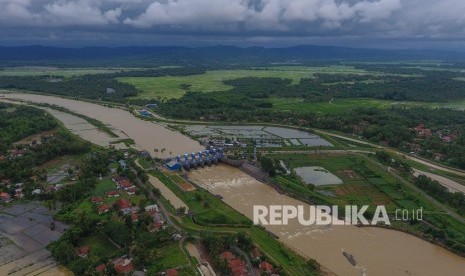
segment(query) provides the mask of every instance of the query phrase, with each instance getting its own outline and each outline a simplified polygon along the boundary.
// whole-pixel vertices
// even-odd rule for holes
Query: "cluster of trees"
[[[89,151],[90,147],[90,143],[77,139],[67,132],[59,131],[53,137],[43,140],[42,144],[27,148],[23,156],[14,158],[7,158],[0,161],[0,178],[5,178],[10,179],[15,182],[26,182],[30,181],[30,177],[34,175],[45,175],[42,173],[38,172],[36,167],[48,161],[60,156],[81,154]]]
[[[44,131],[53,129],[57,127],[57,123],[52,116],[50,116],[42,110],[27,106],[14,106],[7,104],[0,104],[0,154],[5,154],[6,150],[10,149],[12,143],[32,135],[40,133]]]
[[[100,74],[96,75],[85,75],[66,78],[42,76],[0,76],[0,88],[9,89],[17,89],[28,90],[38,92],[55,94],[73,97],[79,97],[91,99],[98,99],[118,101],[126,97],[136,96],[138,91],[134,86],[124,83],[118,81],[112,77],[104,74]],[[107,88],[114,89],[109,91],[111,93],[107,93]]]
[[[226,261],[220,258],[220,254],[227,250],[229,251],[231,250],[230,246],[236,246],[245,251],[246,252],[250,252],[253,247],[253,242],[248,235],[244,232],[240,232],[234,235],[216,235],[209,232],[202,232],[201,235],[203,244],[205,245],[212,259],[214,266],[220,271],[222,275],[230,275],[231,273]]]
[[[461,192],[456,192],[452,193],[445,187],[436,181],[424,175],[420,175],[414,179],[414,184],[430,195],[435,198],[441,202],[446,203],[457,209],[456,210],[461,214],[465,214],[465,194]]]
[[[385,151],[378,151],[375,156],[378,160],[385,164],[402,172],[409,173],[413,170],[412,169],[410,165],[404,160],[397,158]]]

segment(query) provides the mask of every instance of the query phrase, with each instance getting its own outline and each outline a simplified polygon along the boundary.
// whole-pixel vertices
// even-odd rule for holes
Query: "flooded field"
[[[304,255],[315,259],[338,275],[350,276],[371,275],[383,276],[402,275],[417,275],[428,276],[445,275],[456,276],[463,275],[465,264],[465,259],[453,254],[442,248],[402,232],[372,227],[359,228],[354,226],[315,226],[305,227],[292,220],[288,226],[267,226],[266,228],[278,236],[283,243]],[[303,205],[308,209],[308,205],[287,196],[278,193],[269,186],[258,181],[236,168],[221,165],[190,172],[189,177],[212,193],[221,195],[227,204],[252,219],[253,205]],[[341,252],[346,252],[353,255],[357,265],[353,266]]]
[[[449,191],[453,193],[456,192],[460,192],[465,193],[465,185],[463,185],[457,182],[450,179],[433,173],[422,171],[417,169],[413,169],[414,171],[414,175],[416,176],[420,175],[424,175],[430,178],[439,182],[442,186],[446,187]]]
[[[333,146],[331,143],[314,134],[303,131],[288,128],[253,125],[235,125],[231,126],[217,125],[192,125],[184,128],[191,136],[212,139],[221,140],[228,139],[232,141],[242,141],[247,142],[247,140],[253,139],[258,147],[277,147],[285,145],[304,146]]]
[[[82,138],[83,139],[104,147],[108,147],[111,143],[119,140],[128,138],[124,136],[116,138],[112,137],[108,134],[102,131],[82,118],[75,116],[71,114],[59,111],[49,108],[44,108],[57,119],[63,123],[72,133]]]
[[[139,119],[134,116],[129,112],[118,108],[111,108],[91,103],[67,99],[51,96],[15,93],[4,93],[6,99],[16,99],[28,101],[35,103],[46,103],[63,107],[76,113],[85,115],[95,119],[126,135],[135,141],[136,147],[141,150],[146,150],[154,156],[163,158],[186,152],[191,152],[198,151],[203,149],[199,143],[177,132],[168,129],[161,125]]]
[[[316,186],[330,185],[341,184],[343,183],[341,179],[335,175],[328,171],[322,167],[311,166],[309,167],[299,167],[294,169],[297,175],[307,184],[312,184]]]
[[[55,223],[56,229],[52,231],[49,224],[52,220],[52,213],[46,208],[37,203],[29,203],[27,204],[14,205],[10,207],[0,207],[0,275],[73,275],[70,271],[65,268],[58,265],[51,256],[50,252],[45,248],[49,243],[58,239],[66,228],[66,226],[58,222]]]

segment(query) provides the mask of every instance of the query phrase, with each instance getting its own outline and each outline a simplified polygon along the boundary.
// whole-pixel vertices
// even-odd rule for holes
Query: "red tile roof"
[[[254,247],[256,248],[253,248],[252,252],[251,252],[253,257],[256,258],[258,258],[262,256],[262,255],[258,249],[259,248]]]
[[[120,194],[116,191],[109,191],[107,194],[107,196],[115,196]]]
[[[178,276],[179,274],[179,272],[174,268],[170,269],[169,268],[166,272],[166,276]]]
[[[86,255],[89,253],[89,247],[87,245],[83,245],[85,246],[80,247],[78,251],[78,254],[79,256]]]
[[[110,208],[106,205],[101,205],[98,207],[98,211],[99,215],[101,213],[107,212],[109,209]]]
[[[95,268],[96,272],[102,272],[106,270],[106,266],[105,264],[101,264]]]
[[[133,222],[137,222],[138,220],[138,215],[136,214],[131,214],[131,218]]]
[[[267,271],[271,272],[273,270],[273,266],[269,263],[266,261],[265,261],[261,263],[260,264],[259,266],[261,270]]]
[[[225,260],[229,261],[231,260],[235,258],[234,257],[233,253],[229,251],[226,251],[220,254],[220,256],[221,259],[227,259]]]
[[[236,276],[245,276],[249,275],[244,271],[246,271],[244,262],[240,259],[234,259],[229,262],[229,267],[231,270],[233,275]]]
[[[92,203],[103,203],[103,199],[100,197],[92,197],[91,200]]]
[[[228,266],[231,270],[233,275],[236,276],[247,276],[245,264],[241,259],[235,258],[234,254],[230,251],[226,251],[219,255],[221,259],[225,259],[228,263]]]
[[[117,204],[121,211],[121,209],[126,209],[131,208],[131,203],[126,199],[119,199],[117,202]]]
[[[129,273],[133,271],[134,269],[134,265],[130,259],[122,258],[118,258],[118,259],[114,261],[115,269],[117,273]]]

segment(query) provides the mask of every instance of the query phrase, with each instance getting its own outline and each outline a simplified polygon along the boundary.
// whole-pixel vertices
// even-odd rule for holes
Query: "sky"
[[[192,46],[225,45],[279,47],[308,44],[374,48],[408,48],[465,49],[465,0],[460,0],[0,0],[0,45],[6,46],[27,45],[46,45],[76,47],[88,46],[173,45]]]

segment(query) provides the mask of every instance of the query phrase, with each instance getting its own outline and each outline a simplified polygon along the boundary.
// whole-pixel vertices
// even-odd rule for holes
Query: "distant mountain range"
[[[214,63],[231,64],[238,63],[242,64],[279,63],[303,63],[318,60],[420,60],[465,60],[465,52],[461,52],[430,50],[392,50],[370,49],[304,45],[284,48],[242,47],[226,46],[198,47],[194,48],[173,46],[173,47],[121,47],[115,48],[103,47],[66,48],[39,46],[0,47],[0,62],[8,64],[19,64],[38,65],[60,63],[76,63],[88,64],[99,63],[103,65],[110,64],[147,63],[170,64],[203,64]]]

